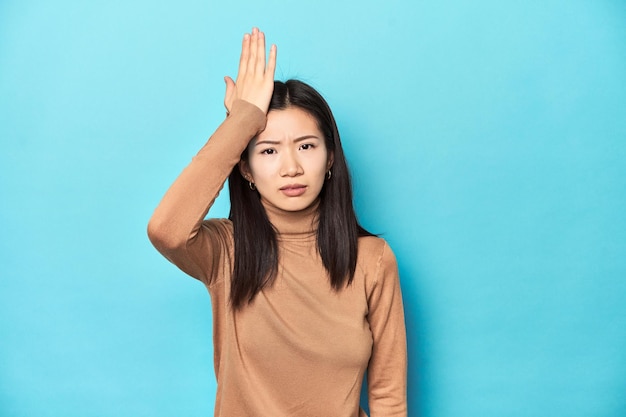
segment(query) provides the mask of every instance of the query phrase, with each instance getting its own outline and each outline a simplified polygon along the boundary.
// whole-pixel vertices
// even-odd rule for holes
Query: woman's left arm
[[[368,393],[370,417],[384,417],[407,416],[407,392],[406,388],[407,374],[407,357],[406,334],[403,305],[397,265],[395,257],[389,246],[385,243],[377,263],[376,280],[368,299],[369,309],[368,318],[373,337],[372,355],[368,367]]]

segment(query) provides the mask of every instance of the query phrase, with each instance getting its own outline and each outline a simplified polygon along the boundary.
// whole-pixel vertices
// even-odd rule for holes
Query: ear
[[[248,162],[242,159],[238,162],[239,171],[246,181],[254,182],[253,177],[250,170]]]
[[[327,166],[327,171],[331,168],[334,162],[334,152],[330,151],[328,155]]]

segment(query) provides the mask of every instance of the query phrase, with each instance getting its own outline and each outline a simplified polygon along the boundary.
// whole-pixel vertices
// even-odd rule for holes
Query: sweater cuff
[[[235,119],[240,126],[250,127],[252,136],[254,136],[266,128],[266,114],[257,106],[245,100],[238,99],[234,101],[228,119]]]

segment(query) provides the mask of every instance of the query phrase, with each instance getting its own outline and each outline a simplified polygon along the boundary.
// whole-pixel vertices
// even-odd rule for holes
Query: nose
[[[281,168],[280,175],[284,177],[294,177],[303,174],[303,170],[302,166],[299,161],[297,155],[293,152],[284,152],[283,157],[281,161]]]

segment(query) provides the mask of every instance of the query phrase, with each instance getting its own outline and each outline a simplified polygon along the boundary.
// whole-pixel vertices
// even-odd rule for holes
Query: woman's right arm
[[[156,209],[148,225],[148,237],[160,253],[186,273],[203,281],[208,282],[207,272],[213,268],[211,251],[217,249],[213,237],[208,229],[202,227],[204,219],[230,173],[239,161],[241,155],[251,138],[263,129],[265,124],[265,115],[258,107],[242,100],[238,100],[233,105],[229,116],[216,131],[170,187]]]
[[[188,274],[203,281],[208,282],[207,274],[211,271],[216,248],[215,237],[207,227],[203,227],[203,221],[229,174],[239,161],[241,155],[251,139],[265,128],[266,115],[273,90],[273,81],[276,58],[276,47],[271,46],[269,63],[265,64],[265,42],[263,33],[254,28],[252,33],[244,36],[238,76],[236,82],[227,77],[225,105],[230,114],[171,186],[156,209],[148,225],[148,235],[155,247],[168,259]]]

